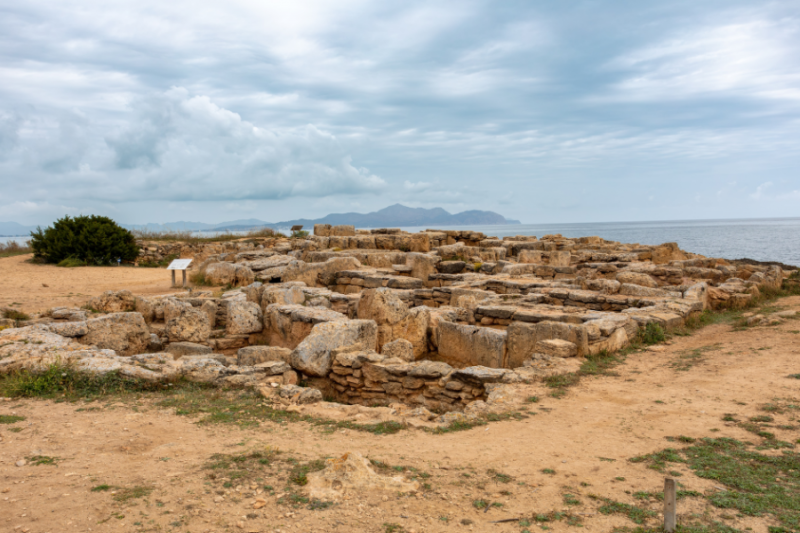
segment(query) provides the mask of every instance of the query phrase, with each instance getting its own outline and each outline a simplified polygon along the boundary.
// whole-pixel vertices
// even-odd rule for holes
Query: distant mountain
[[[29,236],[31,231],[35,231],[37,226],[26,226],[19,224],[15,222],[0,222],[0,236]]]
[[[302,225],[308,230],[312,230],[314,224],[349,225],[364,228],[425,226],[430,227],[449,226],[521,224],[516,220],[510,220],[497,213],[490,211],[473,210],[452,214],[441,208],[424,209],[407,207],[400,204],[396,204],[374,212],[365,214],[359,213],[345,213],[331,214],[319,219],[299,219],[273,223],[255,219],[240,219],[214,224],[186,221],[179,221],[160,224],[156,223],[136,224],[122,224],[126,229],[150,232],[187,231],[201,231],[205,232],[224,231],[245,231],[261,228],[283,229],[296,225]],[[0,236],[27,236],[30,232],[36,230],[36,226],[24,226],[14,222],[0,222]]]
[[[314,224],[351,225],[361,228],[425,226],[482,225],[496,225],[519,224],[519,221],[507,219],[495,212],[475,210],[452,214],[441,208],[424,209],[407,207],[400,204],[396,204],[374,212],[365,214],[357,213],[345,213],[331,214],[319,219],[298,219],[274,223],[270,223],[254,220],[218,224],[210,231],[238,231],[261,227],[284,228],[296,225],[302,225],[307,229],[312,229]]]

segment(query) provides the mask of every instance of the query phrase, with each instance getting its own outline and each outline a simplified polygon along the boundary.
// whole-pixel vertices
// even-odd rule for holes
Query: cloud
[[[751,198],[757,200],[761,199],[763,197],[766,190],[772,187],[773,184],[770,180],[761,184],[756,188],[755,192],[750,195]]]
[[[288,130],[277,130],[261,127],[242,119],[240,115],[217,105],[208,96],[191,94],[184,88],[174,88],[163,93],[150,96],[132,104],[133,116],[118,130],[104,137],[105,146],[99,143],[91,154],[81,130],[89,125],[72,114],[43,129],[45,137],[29,141],[28,154],[39,153],[39,167],[49,173],[58,173],[92,187],[63,195],[112,202],[158,200],[186,201],[264,200],[294,197],[316,197],[337,194],[375,194],[385,189],[387,182],[364,168],[356,167],[335,136],[311,125]]]
[[[792,0],[767,2],[665,0],[656,4],[491,2],[484,0],[384,3],[361,0],[283,2],[122,0],[114,2],[29,0],[0,7],[0,203],[29,202],[57,211],[78,206],[134,222],[239,218],[286,219],[352,209],[373,210],[398,202],[463,210],[502,206],[502,215],[529,221],[726,216],[788,216],[796,210],[787,194],[800,189],[795,169],[800,167],[800,11]],[[48,210],[15,210],[24,223],[47,223]],[[685,198],[702,197],[704,211]],[[565,212],[557,206],[576,204],[576,210]],[[772,189],[758,189],[769,179]]]

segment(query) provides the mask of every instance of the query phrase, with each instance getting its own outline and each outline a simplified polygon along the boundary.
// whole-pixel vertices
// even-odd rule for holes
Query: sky
[[[269,221],[319,217],[332,212],[370,212],[399,202],[413,207],[492,210],[525,223],[546,223],[800,216],[800,1],[602,1],[388,1],[338,0],[252,1],[0,0],[0,221],[45,225],[65,215],[100,214],[127,224],[184,220],[212,223],[249,217]]]

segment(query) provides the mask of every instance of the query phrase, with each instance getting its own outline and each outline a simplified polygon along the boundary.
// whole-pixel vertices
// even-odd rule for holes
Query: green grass
[[[93,492],[102,492],[111,490],[113,487],[109,485],[105,484],[102,484],[89,489]]]
[[[666,334],[663,328],[659,324],[653,323],[648,323],[644,328],[640,328],[639,333],[639,341],[645,345],[651,345],[661,343],[666,340]]]
[[[631,460],[635,462],[655,461],[687,463],[697,477],[713,480],[717,484],[723,485],[726,489],[710,494],[706,499],[717,508],[734,510],[745,516],[761,517],[769,515],[778,520],[784,531],[794,531],[800,528],[800,455],[793,451],[782,450],[779,454],[766,455],[758,452],[753,446],[730,438],[705,438],[697,440],[693,445],[681,450],[669,449]]]
[[[13,424],[25,420],[25,417],[16,415],[0,415],[0,424]]]
[[[29,320],[30,316],[23,312],[17,310],[11,309],[5,309],[2,314],[2,318],[18,321],[23,320]]]
[[[149,496],[154,488],[151,487],[138,486],[130,488],[115,488],[116,494],[112,495],[114,500],[121,503],[125,503],[131,500],[142,498]]]
[[[57,266],[62,267],[70,268],[87,266],[86,262],[76,258],[66,258],[57,263]]]
[[[678,371],[687,371],[704,361],[705,355],[709,352],[721,349],[721,344],[717,343],[717,344],[701,347],[691,350],[681,352],[676,360],[670,363],[670,367]]]
[[[283,494],[276,503],[296,507],[305,506],[310,510],[320,510],[330,507],[332,503],[306,497],[297,490],[308,483],[308,474],[324,469],[326,465],[324,458],[307,461],[301,461],[290,454],[269,447],[236,454],[213,454],[203,468],[208,471],[206,477],[209,484],[221,490],[234,488],[240,485],[248,486],[257,481],[272,496],[275,492],[274,486],[283,485]]]
[[[46,456],[40,455],[33,455],[35,456],[26,457],[26,459],[30,465],[34,466],[43,465],[56,465],[59,460],[57,457]]]
[[[625,516],[636,524],[642,524],[651,517],[657,516],[656,512],[647,509],[601,497],[594,496],[593,498],[601,501],[604,503],[598,508],[598,512],[605,515],[616,514],[620,514]]]
[[[473,507],[479,510],[485,509],[485,508],[489,506],[489,503],[485,500],[481,499],[477,499],[472,502]]]

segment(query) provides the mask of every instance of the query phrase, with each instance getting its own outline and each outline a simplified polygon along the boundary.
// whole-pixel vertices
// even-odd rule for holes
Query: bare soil
[[[50,265],[33,264],[28,262],[33,255],[22,255],[0,259],[0,307],[9,306],[28,312],[42,311],[55,306],[79,307],[87,302],[89,298],[108,290],[119,290],[123,288],[130,290],[135,294],[161,294],[172,292],[170,272],[160,268],[111,267],[85,267],[67,268]]]
[[[497,422],[467,430],[438,435],[413,428],[382,436],[345,429],[331,431],[305,422],[285,423],[262,421],[258,427],[197,423],[198,419],[159,407],[160,393],[83,402],[0,399],[0,415],[21,415],[25,420],[0,426],[0,530],[26,532],[86,531],[277,532],[391,532],[486,531],[502,533],[528,531],[611,531],[616,527],[637,527],[626,515],[600,513],[601,497],[658,511],[661,503],[644,504],[632,495],[639,491],[661,492],[665,475],[629,458],[683,445],[666,437],[728,437],[756,443],[759,438],[736,423],[722,421],[727,413],[742,420],[764,414],[764,404],[800,404],[800,380],[787,377],[800,372],[800,321],[788,320],[780,326],[736,329],[729,325],[713,325],[650,350],[630,354],[614,375],[585,378],[559,400],[541,383],[519,386],[519,399],[537,396],[525,420]],[[0,259],[0,305],[22,301],[30,309],[53,306],[48,297],[72,303],[108,288],[127,287],[136,293],[166,291],[169,283],[160,269],[64,269],[23,264],[24,258]],[[315,510],[301,500],[293,506],[285,487],[302,495],[302,487],[288,481],[292,458],[304,463],[353,451],[396,468],[387,470],[430,485],[416,495],[366,493]],[[679,500],[680,520],[710,524],[715,520],[738,529],[764,533],[777,522],[771,517],[751,517],[711,506],[703,496]],[[231,470],[208,468],[221,460],[215,454],[238,456],[255,453],[268,455],[278,449],[280,459],[263,468],[251,460],[249,479],[224,481]],[[722,489],[714,481],[697,477],[686,464],[668,465],[683,489],[709,494]],[[800,411],[788,409],[776,414],[769,430],[781,441],[795,443],[800,437],[796,424]],[[499,520],[555,513],[570,515],[526,526]],[[800,297],[789,297],[772,305],[800,311]],[[55,458],[55,464],[34,464],[36,455]],[[662,519],[654,515],[644,525],[656,528]],[[256,497],[264,498],[267,505],[255,510]],[[40,291],[42,281],[51,287]]]

